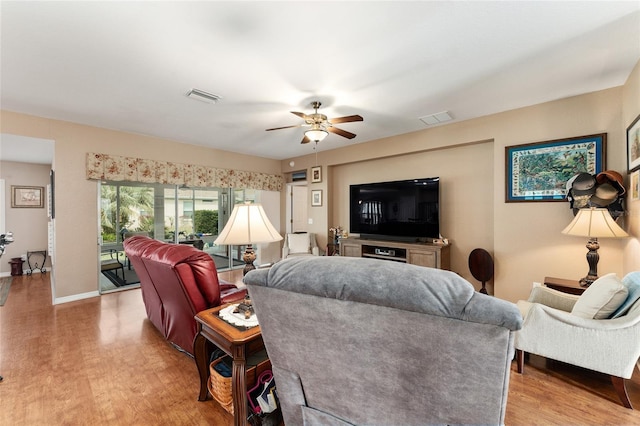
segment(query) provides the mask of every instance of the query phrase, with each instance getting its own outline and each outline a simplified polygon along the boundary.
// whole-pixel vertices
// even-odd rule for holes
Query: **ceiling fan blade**
[[[309,138],[305,135],[302,140],[301,143],[302,144],[306,144],[312,141],[311,140],[310,138]]]
[[[363,117],[359,115],[350,115],[352,116],[348,116],[333,118],[329,119],[328,121],[333,124],[349,122],[363,121]]]
[[[355,134],[347,131],[331,126],[326,128],[327,131],[341,136],[349,139],[353,139],[357,135]]]
[[[299,124],[301,125],[296,125],[286,126],[274,128],[266,129],[266,131],[278,130],[283,129],[299,127],[300,127],[304,124]]]
[[[301,112],[299,112],[291,111],[291,113],[306,120],[307,119],[307,115]]]

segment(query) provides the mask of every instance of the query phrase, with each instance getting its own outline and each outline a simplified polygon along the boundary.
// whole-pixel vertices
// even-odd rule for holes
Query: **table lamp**
[[[628,235],[614,220],[606,208],[587,208],[578,210],[574,220],[561,232],[564,234],[577,236],[590,237],[586,246],[589,251],[586,256],[589,267],[588,275],[580,280],[580,286],[587,287],[598,278],[597,271],[597,264],[599,260],[599,256],[598,252],[599,247],[598,238],[618,238],[627,237]]]
[[[227,223],[220,234],[213,243],[220,245],[247,245],[243,258],[245,264],[243,275],[256,268],[253,264],[256,258],[252,244],[280,241],[282,237],[269,221],[265,212],[261,204],[246,203],[235,205],[233,210]]]

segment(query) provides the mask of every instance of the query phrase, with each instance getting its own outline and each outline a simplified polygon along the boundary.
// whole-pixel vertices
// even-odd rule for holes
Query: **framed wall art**
[[[311,167],[311,182],[314,183],[318,183],[322,182],[322,170],[321,166]]]
[[[627,147],[628,169],[629,173],[636,170],[640,169],[640,116],[639,114],[627,129]]]
[[[311,193],[311,206],[322,206],[322,190],[312,190]]]
[[[11,185],[11,208],[44,208],[44,187],[24,186],[17,186]]]
[[[637,200],[640,198],[639,193],[640,195],[640,171],[634,171],[630,176],[629,194],[631,200]]]
[[[566,193],[566,182],[572,177],[584,171],[595,176],[606,168],[606,133],[592,135],[583,136],[505,147],[506,179],[506,193],[505,202],[565,201]]]

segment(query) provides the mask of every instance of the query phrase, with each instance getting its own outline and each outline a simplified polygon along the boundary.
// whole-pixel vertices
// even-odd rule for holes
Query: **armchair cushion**
[[[602,319],[606,319],[621,306],[626,299],[628,294],[627,288],[620,280],[614,272],[601,277],[594,281],[577,300],[571,312],[572,314],[583,318]]]
[[[626,299],[618,309],[612,314],[611,318],[617,318],[626,314],[630,308],[640,297],[640,271],[636,271],[628,274],[623,278],[622,283],[626,286],[628,291],[628,295]]]
[[[310,253],[310,246],[311,248],[309,233],[301,233],[299,234],[288,234],[288,245],[290,254],[305,253]]]

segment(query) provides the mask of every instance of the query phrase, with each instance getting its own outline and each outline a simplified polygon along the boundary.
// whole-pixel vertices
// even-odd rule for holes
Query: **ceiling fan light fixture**
[[[318,125],[313,125],[311,129],[310,129],[305,132],[305,136],[310,140],[318,142],[323,140],[328,134],[328,133],[325,129]]]

